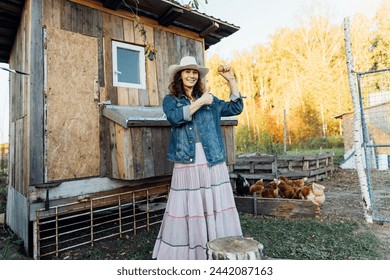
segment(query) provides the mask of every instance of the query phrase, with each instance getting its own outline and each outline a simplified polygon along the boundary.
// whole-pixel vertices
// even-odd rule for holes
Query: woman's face
[[[184,69],[186,70],[182,70],[181,75],[184,87],[189,88],[193,88],[197,82],[199,77],[199,74],[197,70],[189,69]]]

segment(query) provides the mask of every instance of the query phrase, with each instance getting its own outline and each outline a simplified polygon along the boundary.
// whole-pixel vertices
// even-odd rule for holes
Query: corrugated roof
[[[23,8],[25,0],[1,0],[0,3],[0,62],[8,63],[9,58],[12,47],[14,42]]]
[[[177,26],[197,33],[205,39],[205,48],[207,49],[211,46],[218,43],[222,39],[229,36],[239,30],[238,26],[194,10],[190,10],[177,3],[166,0],[147,0],[131,1],[127,0],[125,5],[124,0],[100,0],[106,8],[117,9],[122,9],[137,12],[139,16],[143,16],[157,20],[161,25],[168,26]],[[13,46],[25,0],[0,0],[0,62],[8,63],[12,46]]]
[[[205,39],[205,47],[206,49],[217,43],[222,39],[229,36],[239,30],[240,27],[197,11],[188,9],[181,5],[173,1],[165,0],[154,0],[126,1],[126,5],[123,0],[100,0],[104,6],[114,10],[121,9],[132,11],[133,13],[137,12],[138,15],[148,17],[156,20],[162,25],[167,26],[174,25],[195,32]]]

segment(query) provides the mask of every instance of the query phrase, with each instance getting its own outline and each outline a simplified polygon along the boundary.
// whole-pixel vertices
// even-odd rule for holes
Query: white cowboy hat
[[[198,65],[195,58],[191,56],[184,56],[181,60],[179,65],[174,64],[169,66],[168,71],[169,76],[171,82],[177,72],[186,69],[190,69],[197,70],[199,73],[199,79],[202,79],[209,71],[209,69],[205,67]]]

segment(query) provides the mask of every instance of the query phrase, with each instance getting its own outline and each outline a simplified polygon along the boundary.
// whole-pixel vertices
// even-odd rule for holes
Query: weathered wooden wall
[[[21,194],[26,195],[29,183],[29,169],[28,157],[30,144],[29,141],[29,119],[30,115],[28,90],[29,76],[25,75],[13,75],[10,80],[10,92],[12,93],[10,97],[10,151],[9,178],[9,184]],[[29,53],[30,27],[30,6],[26,5],[21,18],[20,28],[17,33],[13,50],[12,51],[9,63],[10,67],[14,69],[18,69],[22,71],[29,72],[29,61],[28,57]]]
[[[68,54],[79,58],[80,62],[67,64],[66,73],[79,73],[81,67],[89,65],[86,59],[84,65],[80,64],[86,53],[82,37],[87,42],[96,37],[97,59],[90,59],[90,67],[98,67],[97,77],[100,88],[99,102],[109,100],[112,105],[143,106],[161,106],[162,100],[167,93],[168,83],[167,69],[170,64],[177,63],[183,55],[192,55],[196,57],[199,63],[204,64],[204,48],[203,41],[190,32],[175,27],[171,28],[161,27],[156,21],[145,18],[140,19],[147,33],[147,43],[155,45],[158,49],[157,57],[154,61],[146,60],[147,82],[147,89],[141,89],[118,87],[113,87],[112,54],[112,40],[143,46],[145,44],[131,12],[115,11],[103,7],[100,2],[88,1],[46,0],[43,4],[43,23],[46,28],[50,41],[50,30],[61,30],[64,35],[57,39],[59,44],[62,39],[64,45],[69,45],[73,36],[65,34],[79,34],[79,52],[75,44],[72,52],[68,50]],[[154,157],[146,148],[142,154],[135,147],[140,144],[130,139],[135,139],[140,135],[151,135],[150,128],[138,128],[123,130],[112,128],[108,121],[100,117],[100,155],[93,154],[93,159],[100,158],[100,175],[115,178],[138,179],[167,174],[167,169],[155,172],[151,169],[160,168],[158,163],[155,167]],[[47,181],[92,176],[96,176],[96,165],[87,168],[84,161],[75,160],[82,154],[88,155],[95,146],[91,145],[75,145],[79,143],[87,143],[91,144],[93,140],[85,142],[66,141],[65,135],[61,131],[62,127],[54,128],[61,123],[60,119],[70,119],[72,115],[77,116],[82,111],[78,102],[73,111],[56,109],[47,115],[47,126],[51,125],[47,140],[53,144],[47,146]],[[68,75],[62,78],[60,69],[48,69],[48,78],[55,75],[53,71],[57,72],[58,76],[53,80],[60,80],[62,83],[52,83],[47,90],[57,93],[51,99],[49,94],[46,104],[49,111],[53,102],[59,104],[68,102],[72,99],[67,99],[69,87],[71,83],[84,85],[93,83],[86,78],[82,81],[76,81]],[[47,49],[47,57],[55,57],[57,66],[61,65],[67,57],[62,53],[57,54],[52,50]],[[123,163],[121,154],[111,153],[112,146],[133,145],[124,149],[125,158]],[[81,127],[76,125],[72,132],[81,136],[89,133]],[[156,133],[154,128],[150,141],[158,141],[158,135],[163,132]],[[149,160],[150,165],[138,164]],[[60,45],[58,51],[62,50],[66,47]],[[59,95],[65,97],[55,101]],[[48,67],[52,62],[48,58]],[[71,168],[72,158],[75,164]],[[121,141],[113,144],[112,140]],[[124,171],[124,166],[131,168]],[[59,155],[58,150],[64,151]],[[80,92],[77,88],[73,92]],[[130,137],[123,137],[124,133]],[[233,142],[230,137],[228,143]],[[139,166],[147,169],[141,170]]]
[[[109,130],[110,139],[107,148],[107,175],[112,178],[119,179],[132,180],[155,177],[172,175],[173,163],[166,159],[171,133],[171,129],[169,124],[156,126],[136,126],[125,128],[113,121],[107,119]],[[233,121],[225,121],[225,125],[222,126],[223,135],[227,157],[227,165],[233,164],[235,157],[235,150],[228,147],[234,147],[234,127],[232,123],[237,124]]]
[[[101,88],[100,100],[110,100],[113,105],[135,105],[160,106],[163,98],[167,92],[168,84],[166,70],[170,64],[177,63],[183,55],[192,55],[196,57],[199,63],[204,64],[204,49],[203,40],[196,34],[175,27],[171,28],[161,27],[155,20],[144,18],[139,19],[147,33],[147,42],[156,46],[158,50],[157,59],[153,61],[147,60],[146,64],[147,78],[147,89],[132,89],[112,86],[112,49],[111,44],[112,40],[144,46],[143,39],[130,12],[124,11],[114,11],[103,7],[101,2],[89,1],[46,0],[43,6],[43,22],[45,26],[61,29],[98,38],[98,55],[99,81]]]
[[[135,127],[125,128],[108,119],[110,139],[110,159],[108,160],[109,166],[109,176],[113,178],[130,180],[170,175],[172,172],[172,163],[166,160],[166,156],[169,143],[171,130],[168,126],[148,127]]]
[[[7,193],[7,209],[6,214],[7,225],[24,240],[24,247],[27,252],[30,237],[29,228],[28,203],[27,194],[31,183],[43,181],[43,97],[39,92],[43,85],[35,82],[42,74],[43,67],[42,62],[36,64],[35,58],[42,58],[42,50],[41,45],[42,41],[39,36],[41,30],[40,25],[40,10],[41,4],[39,0],[26,0],[20,23],[13,47],[10,57],[9,64],[11,68],[20,70],[24,72],[30,73],[30,75],[10,75],[10,150],[9,175],[9,189]]]

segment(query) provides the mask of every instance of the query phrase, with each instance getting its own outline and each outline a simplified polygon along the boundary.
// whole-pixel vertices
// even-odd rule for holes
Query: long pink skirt
[[[152,257],[155,259],[172,260],[206,259],[206,246],[208,242],[218,238],[230,236],[242,236],[241,228],[238,213],[236,208],[231,185],[227,168],[225,163],[219,164],[209,167],[207,163],[202,145],[199,143],[196,144],[196,161],[192,164],[187,164],[175,163],[172,178],[171,187],[165,213],[155,245]]]

